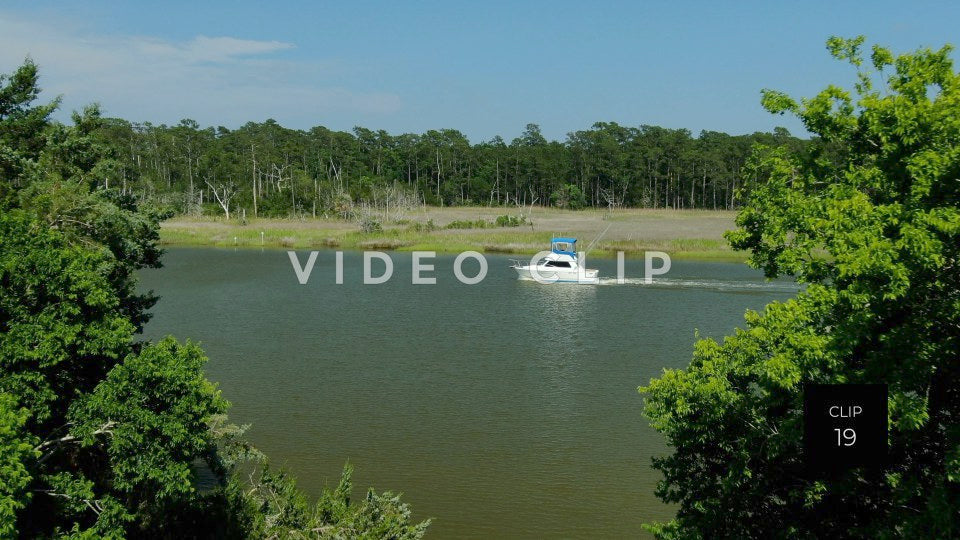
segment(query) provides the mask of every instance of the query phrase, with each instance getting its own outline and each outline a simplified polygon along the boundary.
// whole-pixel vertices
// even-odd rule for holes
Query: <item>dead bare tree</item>
[[[613,189],[603,188],[599,190],[602,199],[607,203],[608,211],[612,213],[614,209],[621,207],[623,204],[625,193],[617,194]]]
[[[80,445],[81,441],[80,438],[72,434],[47,440],[34,447],[34,451],[40,455],[38,462],[42,463],[49,459],[61,446],[72,444]],[[117,424],[113,421],[107,421],[99,428],[93,431],[90,435],[113,435],[113,429]],[[64,428],[71,427],[72,424],[67,424]]]
[[[230,220],[230,204],[231,200],[236,194],[238,190],[236,184],[232,181],[222,182],[215,185],[209,178],[205,177],[204,180],[213,193],[218,203],[225,213],[226,220]]]
[[[254,217],[258,216],[258,180],[256,154],[254,145],[251,143],[252,172],[252,199],[253,203]]]
[[[360,202],[352,207],[353,218],[359,222],[374,220],[381,222],[392,221],[400,221],[405,218],[407,214],[419,206],[420,200],[415,192],[403,186],[395,185],[391,186],[376,187],[371,191],[370,200]]]

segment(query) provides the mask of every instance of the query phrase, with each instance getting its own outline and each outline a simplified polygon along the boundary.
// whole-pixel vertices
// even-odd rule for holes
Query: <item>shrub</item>
[[[360,228],[362,232],[367,233],[379,232],[383,230],[382,224],[378,219],[371,217],[366,217],[361,220],[360,224]]]
[[[468,220],[456,220],[446,225],[446,229],[467,229],[480,228],[480,229],[492,227],[493,223],[482,219],[478,219],[474,221]]]
[[[438,229],[438,228],[432,219],[429,219],[426,223],[416,222],[411,226],[411,230],[418,232],[430,232]]]
[[[527,223],[526,217],[521,215],[520,217],[505,215],[501,215],[497,217],[495,222],[498,227],[518,227]]]

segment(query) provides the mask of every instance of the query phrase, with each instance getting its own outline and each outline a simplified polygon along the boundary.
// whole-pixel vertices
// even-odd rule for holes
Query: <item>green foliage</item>
[[[69,244],[62,234],[52,230],[20,210],[11,210],[0,216],[0,329],[0,390],[16,397],[17,403],[30,411],[30,424],[41,429],[62,425],[68,404],[74,396],[91,391],[114,365],[130,351],[130,336],[135,327],[121,311],[119,299],[108,281],[112,263],[106,255]]]
[[[447,229],[481,229],[497,227],[518,227],[528,223],[527,218],[522,215],[518,216],[500,215],[492,222],[484,219],[470,220],[455,220],[449,223],[444,227]]]
[[[357,504],[351,500],[353,467],[348,464],[344,467],[338,487],[332,491],[325,489],[316,506],[313,517],[315,527],[323,529],[328,538],[391,538],[409,540],[415,540],[423,537],[429,525],[429,520],[411,525],[411,513],[409,507],[400,501],[400,496],[389,493],[378,494],[372,489],[368,490],[365,497]]]
[[[337,487],[332,490],[325,488],[314,506],[310,506],[296,487],[293,478],[283,472],[275,472],[266,467],[262,469],[252,477],[252,488],[247,496],[253,500],[257,508],[249,536],[259,538],[287,538],[296,537],[322,539],[362,538],[375,539],[417,540],[425,536],[430,520],[412,524],[409,506],[400,501],[400,496],[387,492],[378,494],[371,488],[359,502],[350,498],[353,491],[352,478],[353,466],[346,464]]]
[[[482,219],[475,220],[455,220],[447,224],[444,228],[451,229],[473,229],[478,228],[482,229],[494,226],[494,224],[489,221]]]
[[[780,148],[757,148],[747,174],[769,180],[751,185],[736,231],[727,234],[734,248],[751,250],[751,262],[769,276],[794,275],[808,287],[794,300],[769,305],[762,314],[748,312],[745,328],[719,342],[699,340],[688,369],[669,370],[640,390],[647,395],[646,414],[673,446],[673,452],[653,464],[665,474],[657,495],[679,508],[675,522],[650,527],[660,538],[769,537],[949,538],[960,535],[960,314],[960,138],[960,79],[949,58],[950,47],[893,57],[887,50],[874,46],[871,62],[875,69],[895,68],[889,75],[864,71],[861,53],[862,39],[830,39],[829,52],[859,69],[855,93],[832,86],[799,103],[781,94],[766,92],[763,104],[772,112],[793,112],[819,137],[812,152],[803,156]],[[827,479],[813,474],[802,465],[802,384],[807,383],[852,383],[883,382],[890,386],[890,459],[881,472],[857,469]]]
[[[342,512],[318,522],[290,478],[270,472],[265,457],[242,438],[245,429],[226,423],[227,403],[202,371],[206,358],[198,346],[168,338],[155,343],[133,342],[156,298],[136,292],[136,270],[160,265],[157,224],[168,213],[144,208],[132,190],[109,188],[109,181],[127,177],[111,134],[126,127],[101,118],[96,106],[74,115],[71,127],[48,121],[55,104],[30,106],[37,95],[35,66],[28,61],[11,77],[0,76],[0,348],[0,537],[144,538],[221,537],[227,538],[298,537],[343,537],[372,537],[419,538],[427,524],[410,525],[408,508],[391,495],[369,495],[367,504],[337,506]],[[199,468],[210,468],[220,483],[202,491],[197,482]],[[239,476],[251,463],[262,472],[253,488]],[[180,128],[191,140],[199,126],[185,122]],[[285,508],[283,520],[269,513],[276,508]]]
[[[172,339],[141,348],[130,344],[134,326],[124,312],[109,277],[115,261],[108,251],[84,249],[22,210],[12,210],[0,216],[0,328],[0,391],[3,397],[3,446],[21,450],[13,454],[31,481],[32,498],[10,507],[19,511],[20,533],[26,536],[53,534],[56,530],[94,531],[102,535],[123,535],[152,523],[155,531],[172,513],[166,506],[193,497],[192,466],[213,445],[206,421],[211,415],[223,412],[226,406],[202,373],[203,356],[195,346],[178,346]],[[12,415],[17,439],[7,437]],[[38,441],[35,447],[23,447],[22,441]],[[11,494],[17,484],[4,480]],[[4,477],[12,470],[4,464]]]
[[[278,218],[287,217],[289,213],[289,205],[291,200],[289,196],[279,191],[275,191],[258,200],[258,216]]]
[[[403,191],[406,206],[423,204],[468,206],[479,204],[504,207],[557,204],[563,207],[644,206],[658,208],[736,208],[741,201],[736,196],[742,170],[753,143],[806,145],[779,127],[774,132],[733,136],[713,131],[698,134],[653,126],[628,127],[604,122],[570,134],[564,141],[546,141],[537,125],[529,124],[520,136],[508,142],[498,137],[488,142],[472,143],[456,129],[430,130],[425,133],[395,135],[358,127],[352,133],[335,131],[319,126],[306,131],[283,128],[273,120],[245,125],[235,130],[204,128],[187,119],[174,126],[133,123],[118,119],[99,119],[96,108],[81,112],[71,130],[54,128],[49,135],[63,151],[49,154],[48,160],[62,176],[79,176],[100,186],[137,194],[143,201],[184,214],[224,211],[215,201],[213,186],[231,184],[230,211],[251,217],[302,217],[328,213],[353,220],[355,208],[364,205],[394,209],[398,206],[383,199],[388,191]]]
[[[121,312],[134,323],[138,332],[150,317],[145,311],[154,305],[157,299],[151,293],[137,293],[135,271],[144,268],[161,266],[160,260],[162,252],[157,246],[159,221],[166,215],[154,210],[139,208],[137,201],[131,196],[108,190],[91,191],[81,184],[75,182],[43,179],[32,183],[19,192],[20,206],[38,217],[49,227],[65,234],[69,242],[95,248],[104,255],[104,272],[119,297]]]
[[[0,393],[0,537],[6,538],[14,536],[16,532],[15,524],[17,512],[21,511],[29,501],[29,495],[26,489],[32,479],[30,473],[25,464],[37,457],[28,435],[23,430],[29,415],[26,410],[17,408],[15,399],[10,394]]]
[[[204,378],[202,368],[207,359],[198,347],[192,344],[181,345],[169,337],[159,342],[146,346],[138,354],[129,356],[112,370],[90,395],[74,402],[69,415],[73,427],[70,432],[80,439],[85,447],[98,442],[96,432],[112,422],[107,448],[113,474],[113,488],[120,492],[149,494],[150,499],[138,504],[155,504],[165,499],[189,494],[193,490],[191,461],[202,456],[210,443],[207,422],[213,415],[225,413],[227,405],[213,385]]]
[[[116,164],[116,150],[103,140],[102,132],[109,128],[96,106],[92,106],[73,116],[74,126],[52,124],[47,127],[47,145],[34,161],[35,166],[14,180],[19,187],[11,197],[13,205],[28,210],[42,220],[49,227],[64,233],[69,241],[89,248],[95,246],[112,257],[107,274],[120,299],[121,310],[132,320],[138,331],[148,319],[146,312],[156,301],[152,294],[137,294],[135,272],[143,268],[160,266],[161,251],[157,246],[159,221],[171,214],[143,207],[133,193],[105,188],[95,180],[113,174],[106,164]]]
[[[550,200],[553,205],[561,208],[572,209],[579,209],[585,207],[587,204],[586,196],[577,185],[568,183],[561,186],[550,195]]]
[[[38,83],[38,67],[29,59],[11,75],[0,74],[0,177],[8,181],[14,180],[30,168],[30,163],[35,162],[46,145],[46,131],[50,116],[59,104],[59,98],[53,102],[45,105],[32,105],[40,93]],[[0,201],[6,196],[9,186],[4,182],[0,182]]]
[[[416,222],[411,225],[410,229],[415,232],[431,232],[439,229],[432,219],[429,219],[425,222]]]
[[[360,222],[360,230],[365,233],[372,233],[379,232],[383,231],[383,227],[381,221],[372,216],[368,216],[363,218]]]
[[[235,535],[250,538],[309,538],[326,539],[355,538],[385,538],[415,540],[423,537],[429,525],[429,520],[418,523],[412,521],[409,506],[401,502],[400,497],[389,492],[378,494],[370,489],[361,501],[352,500],[352,464],[345,465],[340,481],[335,489],[324,488],[315,505],[311,506],[302,492],[297,489],[295,479],[282,470],[273,470],[265,456],[246,442],[243,436],[247,426],[240,427],[226,423],[226,416],[212,416],[211,427],[217,446],[213,470],[225,481],[209,499],[214,502],[210,510],[225,516],[219,520],[241,533]],[[242,480],[236,471],[245,471]]]
[[[520,215],[522,216],[501,215],[496,218],[495,222],[496,226],[501,227],[518,227],[528,223],[526,216]]]

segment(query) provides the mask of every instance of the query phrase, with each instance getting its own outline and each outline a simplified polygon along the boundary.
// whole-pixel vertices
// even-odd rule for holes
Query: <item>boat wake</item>
[[[787,282],[764,282],[736,281],[701,279],[686,279],[654,278],[649,284],[644,278],[625,278],[621,284],[616,278],[600,278],[599,285],[628,285],[658,288],[683,289],[707,289],[721,291],[792,293],[800,292],[802,288],[799,284]]]

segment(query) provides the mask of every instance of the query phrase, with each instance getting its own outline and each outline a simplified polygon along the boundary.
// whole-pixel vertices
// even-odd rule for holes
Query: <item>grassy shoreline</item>
[[[502,208],[436,208],[426,207],[403,216],[395,222],[383,224],[383,231],[363,232],[355,222],[331,218],[281,219],[260,218],[247,220],[246,224],[234,219],[227,221],[220,217],[178,216],[164,222],[161,227],[161,244],[170,246],[267,247],[271,248],[426,251],[450,253],[472,250],[486,253],[531,254],[546,248],[554,235],[574,236],[580,240],[578,247],[583,250],[596,238],[607,231],[589,253],[593,257],[614,257],[617,251],[623,251],[628,258],[640,257],[648,250],[665,251],[675,258],[745,262],[747,254],[732,250],[722,236],[723,231],[734,228],[734,211],[624,209],[613,211],[590,210],[568,211],[549,208],[528,209],[527,224],[518,227],[444,228],[454,221],[481,220],[493,222],[498,215],[519,216],[519,210]],[[436,228],[428,231],[422,226],[430,221]]]

